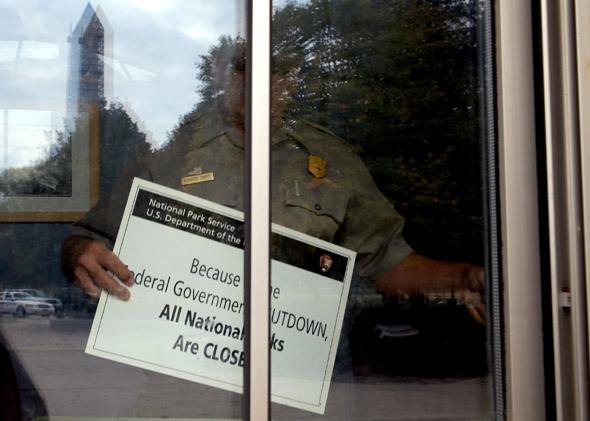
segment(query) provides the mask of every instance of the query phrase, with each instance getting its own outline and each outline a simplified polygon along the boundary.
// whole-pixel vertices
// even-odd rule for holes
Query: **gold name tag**
[[[214,180],[214,176],[213,172],[209,172],[205,173],[186,176],[181,178],[181,185],[186,186],[184,185],[189,185],[208,181],[212,181]]]

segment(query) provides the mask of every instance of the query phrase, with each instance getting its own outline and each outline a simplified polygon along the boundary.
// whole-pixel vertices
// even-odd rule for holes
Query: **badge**
[[[184,186],[209,181],[213,181],[214,179],[214,173],[212,172],[207,172],[205,173],[190,175],[181,178],[181,185]]]
[[[316,178],[323,178],[326,174],[326,161],[320,157],[315,155],[310,155],[308,161],[308,171]]]

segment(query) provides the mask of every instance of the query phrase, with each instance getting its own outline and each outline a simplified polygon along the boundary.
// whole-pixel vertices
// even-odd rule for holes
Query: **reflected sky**
[[[47,155],[51,145],[56,142],[57,138],[56,131],[61,129],[63,125],[58,116],[50,111],[36,110],[16,110],[3,110],[0,114],[0,127],[5,127],[5,121],[10,123],[10,137],[7,136],[6,130],[0,131],[0,144],[3,145],[0,157],[0,165],[2,168],[17,164],[24,165],[32,161],[38,160]],[[15,145],[8,141],[13,139],[20,140],[19,144]]]
[[[198,100],[195,62],[223,35],[244,35],[242,19],[242,0],[232,0],[105,0],[91,3],[94,8],[100,7],[112,31],[113,58],[105,58],[113,70],[113,85],[105,91],[112,94],[112,100],[123,103],[154,145],[161,145],[180,117],[192,108]],[[79,20],[86,6],[87,1],[67,0],[54,1],[38,0],[0,0],[0,115],[6,110],[20,110],[14,115],[25,121],[28,109],[31,126],[40,130],[35,136],[26,130],[10,129],[8,139],[4,138],[8,128],[1,129],[4,134],[0,147],[10,142],[9,156],[3,156],[1,165],[8,160],[14,165],[23,165],[36,159],[32,150],[42,150],[40,142],[47,142],[41,132],[55,128],[53,123],[65,114],[67,67],[69,46],[66,38]]]

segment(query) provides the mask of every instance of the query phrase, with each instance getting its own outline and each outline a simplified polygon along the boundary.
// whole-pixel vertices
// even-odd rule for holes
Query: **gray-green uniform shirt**
[[[394,266],[412,252],[402,237],[403,219],[377,188],[363,163],[345,142],[326,129],[309,123],[297,123],[272,135],[272,218],[273,222],[345,247],[357,252],[356,268],[360,276],[367,279],[374,279]],[[74,234],[90,236],[112,244],[117,233],[132,179],[137,176],[230,207],[243,210],[244,141],[242,136],[234,129],[225,125],[215,113],[205,113],[188,119],[176,130],[174,138],[169,145],[147,157],[140,165],[127,168],[122,178],[108,197],[102,199],[74,228]],[[214,180],[182,186],[181,179],[192,172],[213,172]],[[308,170],[309,155],[320,157],[326,161],[325,176],[318,178]]]

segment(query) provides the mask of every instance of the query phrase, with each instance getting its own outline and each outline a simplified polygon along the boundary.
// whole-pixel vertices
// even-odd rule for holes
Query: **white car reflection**
[[[55,309],[53,305],[43,302],[38,301],[37,299],[29,294],[22,292],[2,292],[0,295],[0,313],[5,313],[12,314],[17,317],[25,317],[28,315],[36,315],[49,316],[55,313]]]
[[[26,288],[22,288],[20,289],[6,289],[5,293],[11,292],[14,293],[22,293],[26,294],[24,299],[29,301],[33,300],[35,301],[52,305],[54,308],[56,313],[60,313],[63,309],[63,304],[61,300],[57,298],[48,297],[44,292],[38,289]]]

